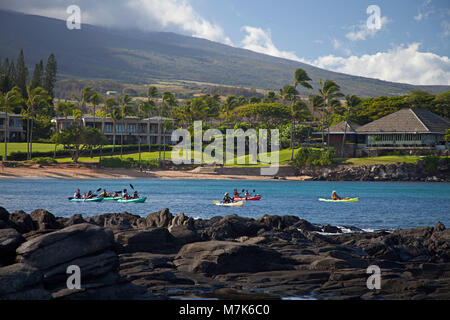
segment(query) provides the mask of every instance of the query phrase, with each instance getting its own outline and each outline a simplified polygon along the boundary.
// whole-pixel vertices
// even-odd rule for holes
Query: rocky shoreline
[[[435,182],[450,182],[450,164],[444,159],[439,162],[435,171],[431,172],[427,171],[425,162],[420,160],[416,164],[406,163],[402,163],[386,165],[380,165],[358,166],[354,167],[342,166],[322,168],[303,168],[298,170],[297,174],[303,176],[309,176],[313,180],[340,181],[412,181]]]
[[[295,216],[265,216],[254,220],[234,215],[209,219],[194,219],[181,214],[174,216],[166,209],[141,217],[129,213],[109,214],[85,218],[78,214],[67,218],[56,217],[46,210],[35,210],[30,214],[20,211],[10,213],[0,206],[0,300],[55,299],[174,299],[182,297],[196,297],[226,299],[275,299],[306,296],[318,299],[450,299],[450,230],[439,222],[433,227],[421,227],[413,229],[375,232],[369,233],[354,227],[348,227],[353,233],[343,233],[338,227],[314,225]],[[371,264],[381,267],[381,290],[368,290],[366,283],[369,276],[366,271]],[[69,275],[65,272],[69,265],[78,265],[81,271],[81,289],[68,289],[66,282]]]

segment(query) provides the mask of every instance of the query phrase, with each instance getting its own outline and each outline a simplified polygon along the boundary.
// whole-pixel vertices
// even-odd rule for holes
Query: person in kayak
[[[238,191],[236,190],[238,189],[234,189],[233,196],[235,198],[240,198],[240,195]]]
[[[104,190],[103,188],[103,191],[100,195],[100,197],[106,198],[110,196],[111,195],[107,193],[105,188]]]
[[[114,199],[115,197],[119,197],[118,193],[116,192],[115,191],[113,195]]]
[[[74,199],[81,199],[81,196],[80,189],[77,189],[75,193],[74,194]]]
[[[93,195],[91,190],[90,189],[87,195],[87,199],[90,199],[94,198],[94,195]]]
[[[124,189],[122,195],[122,199],[124,200],[128,200],[129,198],[127,191],[127,189]]]
[[[138,199],[139,197],[138,198],[138,193],[139,192],[135,191],[134,192],[132,199]]]
[[[229,193],[225,193],[224,197],[222,202],[225,203],[232,203],[233,201],[233,200],[229,195]]]
[[[86,193],[83,193],[82,197],[80,198],[83,199],[87,199],[87,197]]]
[[[336,191],[333,191],[331,196],[332,200],[341,200],[343,199],[339,196],[338,196]]]
[[[251,194],[247,191],[249,190],[245,190],[245,197],[247,198],[251,196]]]

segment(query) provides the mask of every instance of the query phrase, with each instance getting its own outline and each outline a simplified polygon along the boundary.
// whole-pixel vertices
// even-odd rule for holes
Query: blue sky
[[[331,70],[390,81],[415,84],[450,85],[450,0],[378,0],[374,1],[356,0],[328,0],[314,1],[292,0],[102,0],[94,1],[84,0],[2,0],[0,8],[64,19],[68,16],[66,8],[73,3],[81,8],[82,22],[114,28],[138,28],[143,30],[170,31],[211,40],[271,55],[303,62]],[[373,29],[367,27],[368,14],[366,9],[373,4],[379,9],[379,28]]]

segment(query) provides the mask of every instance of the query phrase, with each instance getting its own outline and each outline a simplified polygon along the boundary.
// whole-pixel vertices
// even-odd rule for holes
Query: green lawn
[[[13,152],[27,152],[27,144],[25,143],[17,143],[11,142],[7,144],[7,148],[8,154],[9,155]],[[54,151],[54,144],[48,143],[33,143],[32,148],[33,148],[33,152],[47,152]],[[4,143],[0,143],[0,155],[4,156],[4,150],[5,146]],[[64,146],[60,145],[58,147],[57,145],[57,150],[62,150]]]
[[[415,164],[421,158],[414,156],[378,156],[380,157],[339,159],[340,164],[351,166],[373,165],[380,164],[394,164],[400,162],[411,163]],[[269,164],[263,162],[261,155],[260,153],[258,156],[258,164],[249,164],[249,156],[247,155],[243,157],[245,162],[241,164],[237,161],[243,158],[235,158],[234,164],[225,164],[237,167],[255,167],[268,166]],[[54,144],[44,143],[33,143],[33,152],[50,152],[54,151]],[[279,150],[279,165],[289,165],[291,154],[291,149]],[[27,147],[26,143],[8,143],[8,156],[13,152],[19,151],[26,152]],[[154,152],[141,152],[141,160],[144,161],[159,158],[159,151]],[[99,161],[99,156],[91,158],[85,153],[79,160],[81,162],[88,162],[95,163]],[[124,154],[122,158],[133,158],[135,161],[139,159],[139,153],[133,153],[131,154]],[[59,162],[70,162],[73,160],[69,157],[55,159]],[[165,160],[171,160],[171,151],[166,151]],[[4,155],[4,143],[0,143],[0,155]],[[56,150],[62,150],[64,146],[58,145]],[[191,151],[191,160],[193,157],[195,151]],[[111,157],[106,153],[103,158]],[[121,149],[116,145],[117,151]],[[161,157],[163,160],[163,152],[161,152]],[[112,157],[120,157],[117,154]],[[270,157],[271,153],[266,154]],[[205,159],[202,160],[205,164]]]
[[[352,158],[346,159],[341,162],[344,165],[356,166],[369,165],[374,165],[381,164],[388,165],[386,164],[405,163],[411,163],[416,164],[420,157],[412,156],[378,156],[380,157],[357,158]]]

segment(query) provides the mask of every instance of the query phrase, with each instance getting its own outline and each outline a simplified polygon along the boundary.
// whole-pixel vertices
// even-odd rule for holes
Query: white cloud
[[[424,0],[426,1],[422,3],[418,9],[418,13],[416,17],[415,15],[414,18],[416,21],[420,21],[424,19],[427,19],[430,14],[434,12],[434,11],[431,5],[431,0]]]
[[[354,29],[346,34],[346,38],[352,41],[356,41],[365,40],[369,37],[373,37],[375,36],[377,32],[383,30],[386,25],[390,21],[386,16],[382,16],[380,19],[381,24],[381,28],[377,29],[378,28],[370,28],[368,27],[366,22],[360,24],[360,25],[350,27]]]
[[[349,48],[342,44],[342,42],[336,39],[332,39],[333,47],[335,50],[339,50],[343,52],[344,54],[349,55],[351,54],[351,50]]]
[[[271,34],[270,30],[265,31],[264,29],[249,26],[245,26],[241,29],[248,33],[242,41],[242,47],[249,50],[277,57],[303,62],[294,52],[288,51],[282,51],[277,48],[272,41]]]
[[[223,29],[218,25],[207,20],[198,14],[190,4],[185,0],[121,0],[99,1],[77,0],[72,1],[62,0],[42,0],[38,1],[30,0],[3,0],[0,4],[0,8],[8,9],[33,14],[41,15],[54,18],[65,19],[69,16],[66,12],[66,8],[71,4],[75,4],[79,6],[81,10],[82,23],[111,27],[112,28],[127,28],[134,27],[146,31],[157,31],[161,30],[178,32],[182,32],[192,36],[232,45],[230,38],[225,35]]]
[[[388,81],[414,84],[417,85],[450,85],[450,59],[446,56],[440,56],[433,53],[419,51],[420,43],[413,43],[407,46],[399,46],[385,52],[379,52],[373,55],[351,56],[347,58],[330,55],[321,57],[309,63],[321,68],[353,75],[375,78]]]

